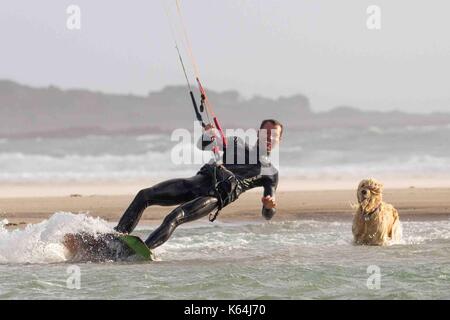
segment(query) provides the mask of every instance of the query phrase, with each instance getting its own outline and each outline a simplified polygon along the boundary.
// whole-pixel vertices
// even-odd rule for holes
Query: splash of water
[[[32,263],[49,263],[62,262],[66,261],[66,250],[62,242],[64,235],[68,233],[73,233],[84,232],[92,234],[112,232],[112,229],[105,220],[91,217],[85,214],[75,214],[67,212],[57,212],[48,219],[36,224],[31,224],[22,230],[6,230],[5,225],[9,222],[6,220],[0,221],[0,264],[7,264]]]

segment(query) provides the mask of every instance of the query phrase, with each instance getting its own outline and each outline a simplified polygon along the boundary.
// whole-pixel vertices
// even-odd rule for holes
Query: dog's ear
[[[368,180],[366,179],[362,180],[361,180],[356,191],[356,196],[358,203],[360,203],[364,200],[363,199],[361,195],[360,192],[363,188],[367,187]]]
[[[384,185],[380,182],[374,178],[370,178],[366,180],[365,180],[367,184],[368,188],[370,188],[373,192],[382,194],[381,193],[383,192]]]
[[[375,186],[375,187],[381,195],[382,191],[383,193],[384,185],[382,183],[377,181],[376,185]]]
[[[364,188],[365,188],[370,185],[370,180],[368,179],[363,179],[365,180],[361,180],[359,184],[357,189],[357,193],[359,193],[360,190]]]

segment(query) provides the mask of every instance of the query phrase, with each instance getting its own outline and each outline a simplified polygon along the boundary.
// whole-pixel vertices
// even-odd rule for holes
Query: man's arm
[[[264,204],[262,209],[262,213],[263,217],[267,220],[269,220],[275,215],[276,211],[275,207],[271,208],[266,208],[266,205]],[[272,198],[268,200],[271,201],[275,199],[273,198]],[[266,200],[263,200],[263,204],[264,202]]]
[[[262,210],[262,214],[265,219],[269,220],[275,215],[276,211],[276,203],[275,198],[276,184],[275,184],[271,182],[269,183],[264,184],[264,195],[262,199],[261,198],[263,205]]]

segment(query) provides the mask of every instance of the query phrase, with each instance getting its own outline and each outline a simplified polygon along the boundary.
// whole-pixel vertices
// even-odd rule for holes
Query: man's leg
[[[164,220],[161,226],[159,227],[152,233],[150,235],[145,242],[150,249],[153,249],[161,245],[169,239],[175,228],[181,224],[199,219],[207,215],[214,210],[218,208],[218,200],[214,197],[199,197],[180,206],[173,210]]]
[[[138,223],[144,211],[148,206],[153,205],[169,206],[182,204],[197,197],[201,194],[206,194],[210,187],[210,178],[200,174],[193,177],[185,179],[174,179],[162,182],[150,188],[140,190],[121,218],[118,224],[114,229],[119,232],[126,233],[131,233]]]

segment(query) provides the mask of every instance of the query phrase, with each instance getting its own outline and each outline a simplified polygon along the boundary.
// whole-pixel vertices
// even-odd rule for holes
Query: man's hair
[[[281,128],[280,137],[282,136],[283,132],[283,125],[278,121],[274,119],[266,119],[261,122],[260,129],[262,129],[265,125],[266,123],[270,123],[274,126],[279,126]]]

